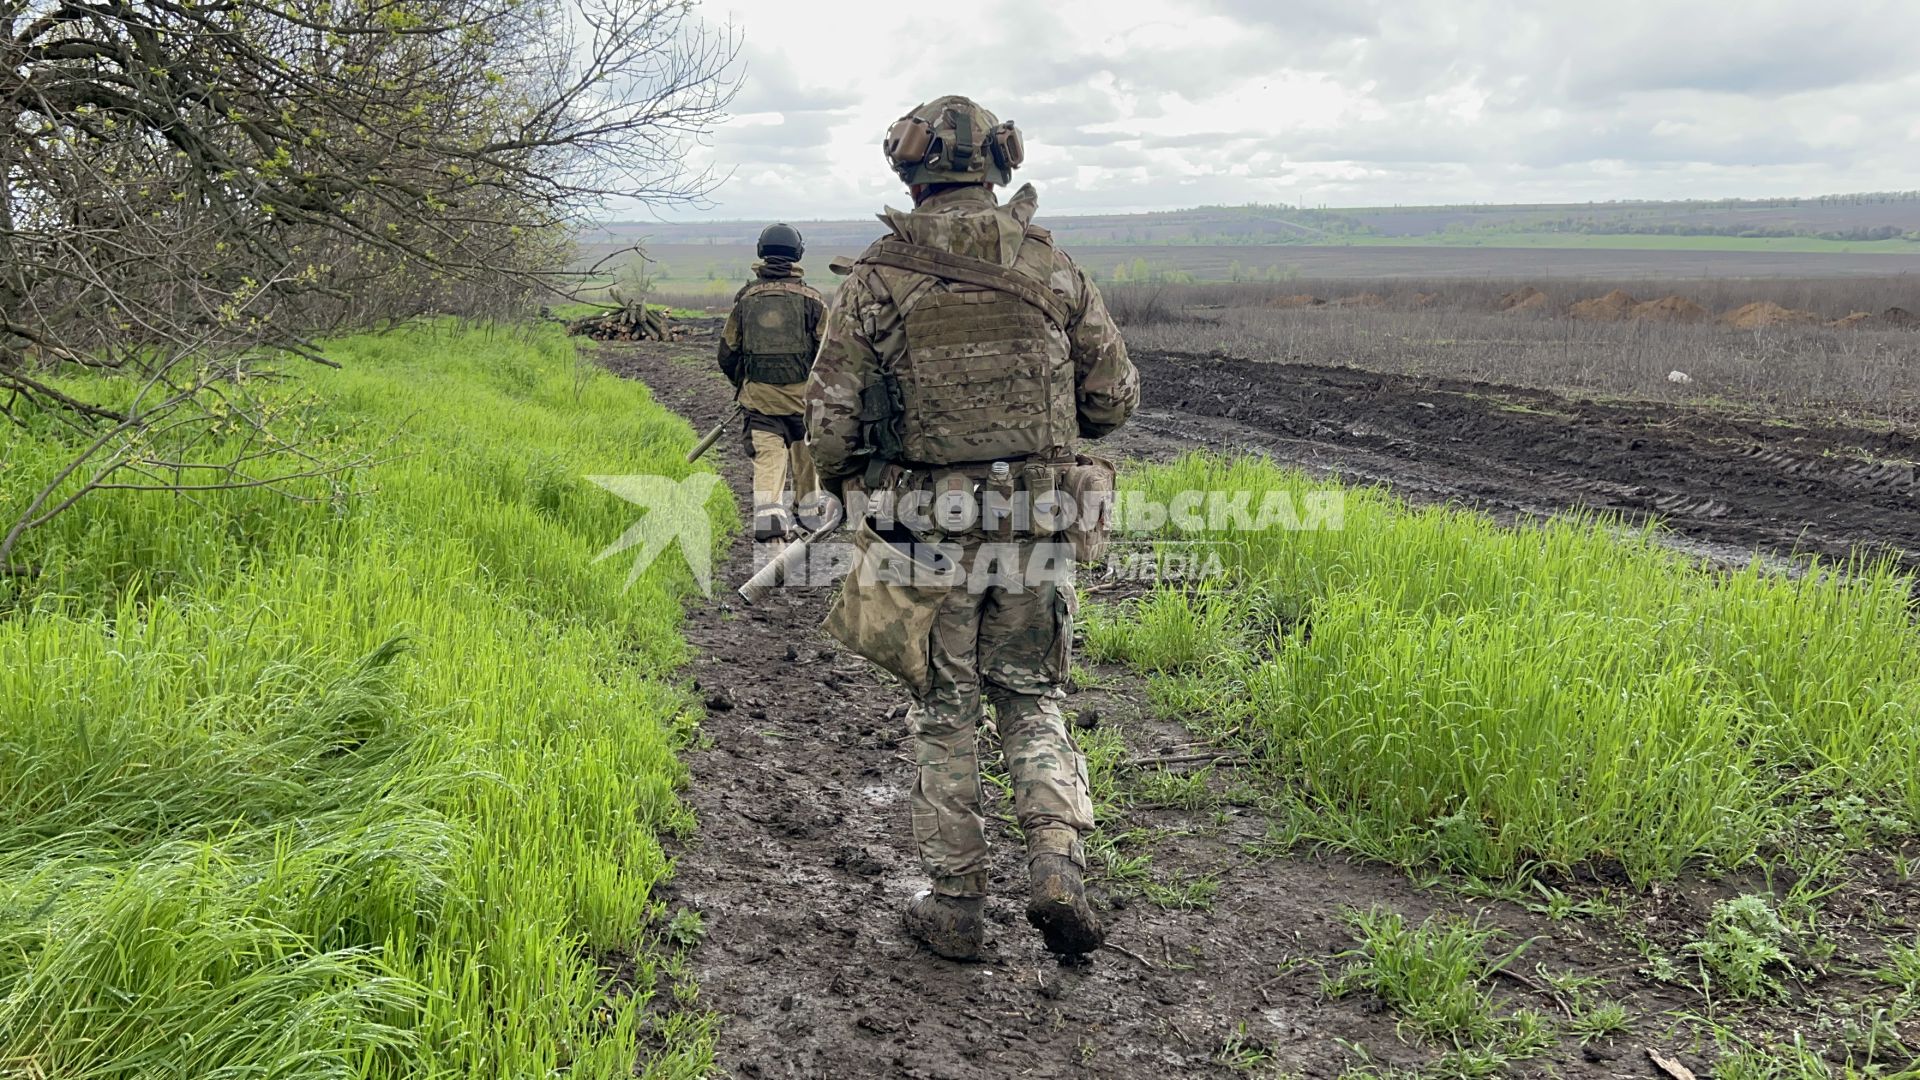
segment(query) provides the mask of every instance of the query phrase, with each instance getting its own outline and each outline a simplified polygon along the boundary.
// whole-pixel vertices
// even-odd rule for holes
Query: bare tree
[[[271,486],[325,472],[296,441],[279,436],[244,376],[264,357],[293,354],[324,362],[313,338],[436,311],[493,316],[512,314],[567,283],[572,231],[609,198],[658,204],[699,198],[712,179],[685,166],[685,149],[718,122],[733,92],[734,37],[708,28],[682,0],[0,0],[0,404],[14,422],[67,428],[77,460],[0,533],[0,569],[8,566],[20,536],[88,490],[121,485],[125,471],[146,470],[140,487]],[[257,445],[211,437],[257,420]],[[115,371],[120,379],[74,378],[83,369]]]

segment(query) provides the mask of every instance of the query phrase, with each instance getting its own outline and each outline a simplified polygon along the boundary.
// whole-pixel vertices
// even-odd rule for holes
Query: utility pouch
[[[1062,483],[1064,494],[1073,504],[1074,517],[1066,531],[1076,559],[1083,562],[1096,562],[1103,559],[1109,545],[1118,469],[1109,459],[1079,453],[1074,464],[1066,469]]]
[[[900,435],[899,393],[897,383],[891,376],[883,375],[882,379],[861,390],[859,419],[863,441],[873,449],[876,458],[896,462],[902,457],[904,447]]]
[[[845,647],[900,679],[917,699],[931,692],[931,633],[943,597],[961,580],[957,561],[923,546],[895,543],[875,531],[870,522],[863,520],[855,535],[852,568],[844,580],[822,628]]]

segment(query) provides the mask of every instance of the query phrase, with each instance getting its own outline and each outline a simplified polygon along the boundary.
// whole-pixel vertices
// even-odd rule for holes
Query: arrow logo
[[[646,513],[614,542],[597,554],[593,561],[598,562],[629,549],[637,549],[624,588],[629,588],[669,545],[676,543],[702,594],[712,596],[712,525],[705,505],[721,477],[715,473],[701,471],[678,481],[655,475],[587,476],[588,481],[642,508]]]

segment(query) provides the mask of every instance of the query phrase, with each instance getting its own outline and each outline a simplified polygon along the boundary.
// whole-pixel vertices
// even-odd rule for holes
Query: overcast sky
[[[905,202],[877,147],[886,126],[916,103],[947,93],[965,93],[1024,130],[1029,160],[1016,179],[1035,182],[1047,213],[1172,209],[1211,203],[1277,202],[1328,206],[1786,195],[1920,187],[1920,0],[977,0],[948,4],[916,0],[703,0],[702,15],[742,33],[745,82],[730,119],[697,158],[732,174],[707,210],[673,218],[847,218]]]

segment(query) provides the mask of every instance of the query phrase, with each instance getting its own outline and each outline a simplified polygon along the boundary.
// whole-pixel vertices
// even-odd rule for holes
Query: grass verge
[[[346,445],[404,431],[387,462],[314,490],[312,503],[241,491],[184,499],[118,492],[95,494],[33,536],[27,560],[45,572],[0,594],[0,1075],[118,1077],[634,1076],[695,1077],[711,1063],[710,1023],[691,1000],[675,935],[653,890],[671,868],[660,841],[692,825],[675,792],[686,776],[675,756],[694,707],[669,680],[685,649],[675,630],[688,573],[669,559],[620,590],[627,567],[591,558],[632,523],[632,509],[581,479],[591,473],[681,473],[689,430],[638,386],[587,369],[555,328],[511,332],[440,325],[334,343],[342,371],[303,367],[282,387],[288,404],[317,407],[327,438]],[[13,506],[71,450],[48,419],[0,426],[0,508]]]
[[[1176,507],[1180,492],[1241,494],[1244,521],[1216,500],[1145,535],[1216,561],[1222,573],[1089,613],[1086,638],[1093,658],[1124,660],[1151,672],[1154,701],[1169,714],[1251,741],[1319,822],[1319,834],[1400,865],[1432,863],[1475,875],[1508,876],[1535,867],[1617,862],[1638,882],[1671,876],[1691,861],[1736,866],[1794,820],[1865,807],[1876,829],[1912,830],[1920,811],[1920,639],[1909,614],[1909,581],[1881,567],[1859,566],[1789,578],[1758,569],[1710,572],[1645,535],[1567,519],[1511,530],[1470,512],[1410,508],[1376,489],[1333,489],[1258,460],[1193,457],[1135,474],[1125,496]],[[1342,509],[1314,529],[1246,528],[1247,523],[1311,521],[1330,495]]]

